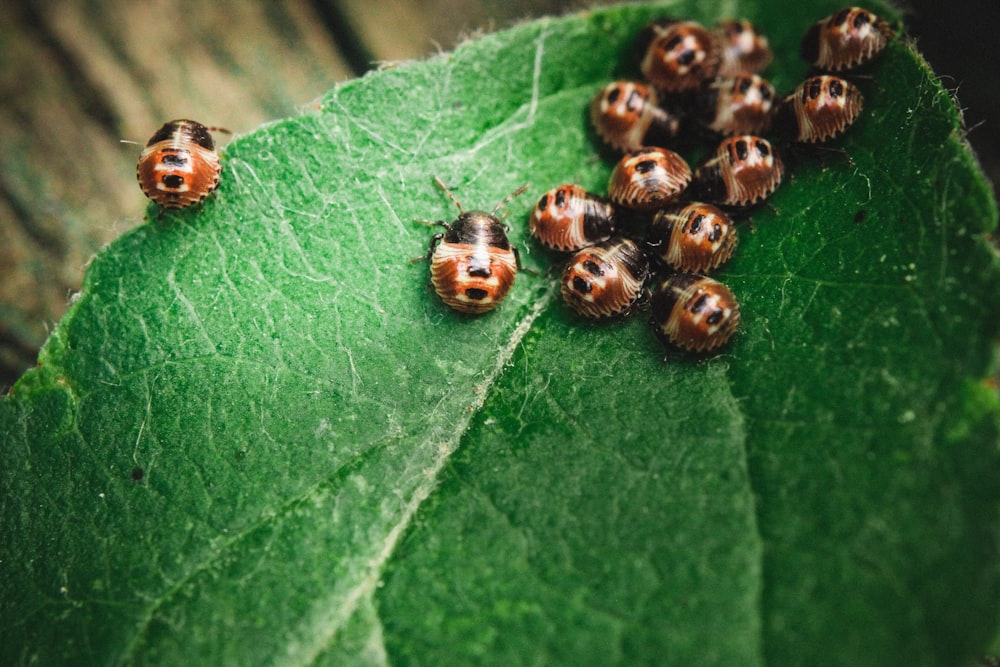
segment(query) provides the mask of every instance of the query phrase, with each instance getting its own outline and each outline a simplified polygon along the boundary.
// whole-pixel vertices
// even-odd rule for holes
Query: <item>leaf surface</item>
[[[2,497],[0,652],[5,663],[297,664],[955,664],[982,652],[997,624],[1000,406],[988,378],[1000,328],[1000,265],[982,235],[996,226],[996,207],[961,137],[960,117],[947,93],[903,40],[894,41],[863,83],[867,111],[841,144],[852,161],[799,154],[792,177],[743,233],[736,257],[718,274],[742,300],[742,331],[722,354],[702,361],[675,354],[668,362],[642,319],[604,325],[581,323],[560,303],[545,253],[527,239],[525,217],[540,192],[566,181],[602,192],[610,170],[586,122],[586,104],[605,81],[632,73],[631,38],[646,21],[665,12],[704,20],[736,12],[759,23],[777,52],[771,80],[788,90],[806,73],[796,48],[805,25],[837,8],[828,3],[690,4],[629,5],[520,25],[428,61],[390,68],[334,89],[311,111],[234,140],[224,149],[224,183],[203,209],[168,214],[122,237],[93,260],[79,299],[43,349],[39,368],[24,377],[0,406]],[[432,183],[433,174],[447,182],[467,209],[489,209],[524,182],[530,192],[508,205],[511,236],[538,275],[524,272],[499,310],[477,319],[453,313],[427,288],[426,247],[433,232],[413,219],[452,219],[456,209]]]

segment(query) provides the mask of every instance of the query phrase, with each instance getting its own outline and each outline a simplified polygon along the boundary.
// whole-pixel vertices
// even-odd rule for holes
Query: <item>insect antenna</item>
[[[500,202],[497,205],[490,214],[495,216],[503,207],[515,198],[526,191],[530,185],[524,184],[506,197]]]
[[[465,212],[462,206],[449,188],[444,183],[439,177],[435,175],[434,179],[439,188],[443,190],[451,201],[456,205],[460,212],[460,214]]]

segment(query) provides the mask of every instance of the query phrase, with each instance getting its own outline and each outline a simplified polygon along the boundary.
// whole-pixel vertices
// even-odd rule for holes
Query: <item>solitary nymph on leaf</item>
[[[433,235],[427,257],[431,267],[431,280],[437,294],[445,303],[456,311],[473,314],[489,312],[498,306],[513,285],[518,270],[522,268],[518,247],[510,244],[507,235],[508,227],[497,216],[509,201],[524,192],[528,186],[523,185],[506,197],[490,212],[476,210],[466,211],[443,182],[436,177],[436,183],[459,209],[460,216],[452,222],[437,222],[447,231]]]

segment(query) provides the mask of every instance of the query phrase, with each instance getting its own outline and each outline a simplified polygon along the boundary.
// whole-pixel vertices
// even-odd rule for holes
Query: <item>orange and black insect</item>
[[[766,139],[752,135],[740,135],[723,140],[712,155],[695,168],[690,189],[691,197],[724,207],[737,208],[746,208],[762,202],[775,191],[782,181],[784,172],[784,165],[772,146]]]
[[[609,198],[616,204],[627,208],[641,210],[654,210],[677,198],[685,189],[691,181],[692,175],[690,168],[684,159],[676,153],[667,149],[655,147],[644,147],[639,150],[627,153],[617,163],[612,173],[609,184]]]
[[[431,267],[431,280],[436,292],[447,305],[458,311],[475,314],[485,313],[497,307],[505,297],[514,283],[517,271],[522,268],[518,249],[510,243],[507,235],[508,227],[497,217],[497,213],[511,200],[525,191],[528,186],[524,185],[505,198],[490,212],[475,210],[467,212],[440,179],[435,178],[438,185],[458,207],[460,214],[453,222],[437,221],[446,231],[433,236],[427,256]]]
[[[541,196],[529,219],[530,232],[545,246],[558,251],[575,251],[608,239],[615,233],[615,212],[613,204],[605,198],[590,193],[577,185],[568,184],[555,187]]]
[[[697,99],[697,116],[702,125],[721,135],[747,134],[758,134],[767,130],[771,123],[773,106],[776,96],[774,87],[765,79],[756,74],[744,73],[731,78],[717,78],[703,85]]]
[[[690,273],[678,273],[669,276],[654,287],[650,305],[651,312],[650,321],[655,333],[666,346],[671,344],[692,352],[708,352],[720,347],[730,340],[737,331],[741,316],[738,302],[730,289],[722,283],[706,276]]]
[[[644,48],[644,55],[640,64],[640,68],[645,79],[662,91],[669,93],[678,93],[697,90],[703,82],[715,76],[719,65],[719,54],[717,41],[709,31],[696,22],[662,19],[648,24],[641,33],[639,39],[640,48]]]
[[[144,194],[165,209],[180,209],[204,201],[219,185],[221,169],[218,155],[210,132],[215,131],[229,133],[225,129],[205,126],[192,120],[180,119],[165,123],[150,139],[140,155],[137,166],[137,179]]]
[[[702,273],[715,269],[731,257],[737,244],[737,233],[732,219],[719,208],[711,204],[699,202],[684,204],[672,204],[658,211],[653,218],[646,237],[647,246],[667,265],[678,271]]]
[[[842,133],[855,122],[863,108],[863,95],[856,85],[845,79],[830,75],[821,75],[807,79],[777,105],[773,124],[776,130],[792,141],[803,143],[814,143],[826,141]]]
[[[660,107],[656,91],[650,86],[639,82],[615,81],[604,87],[593,99],[590,109],[591,119],[598,133],[604,141],[617,150],[633,150],[646,145],[665,145],[677,136],[681,120]]]
[[[716,77],[731,78],[743,73],[759,73],[765,70],[773,58],[767,37],[760,33],[752,23],[746,20],[729,19],[721,21],[711,30],[718,46],[720,61]]]
[[[649,262],[647,256],[635,242],[627,238],[617,237],[581,250],[570,258],[562,275],[561,293],[564,300],[575,312],[587,318],[596,319],[626,315],[633,309],[643,295],[649,271]]]
[[[829,72],[841,72],[855,68],[870,61],[883,51],[892,36],[892,30],[888,22],[866,9],[858,7],[847,7],[810,26],[803,38],[800,52],[803,59],[818,69]]]

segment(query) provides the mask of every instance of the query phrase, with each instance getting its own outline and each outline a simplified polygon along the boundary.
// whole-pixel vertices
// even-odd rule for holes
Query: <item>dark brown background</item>
[[[266,121],[292,115],[338,82],[358,75],[379,62],[421,58],[440,49],[447,50],[476,29],[497,30],[519,19],[580,9],[584,3],[553,0],[455,0],[286,0],[282,2],[166,0],[54,0],[50,2],[0,2],[0,387],[10,384],[35,362],[38,348],[78,288],[87,262],[100,247],[142,221],[147,202],[134,182],[135,160],[140,148],[121,139],[142,143],[166,120],[187,117],[244,134]],[[995,54],[1000,4],[994,0],[971,0],[949,4],[947,11],[931,0],[914,0],[907,11],[907,26],[920,48],[965,106],[970,138],[994,184],[1000,179],[1000,61]]]

